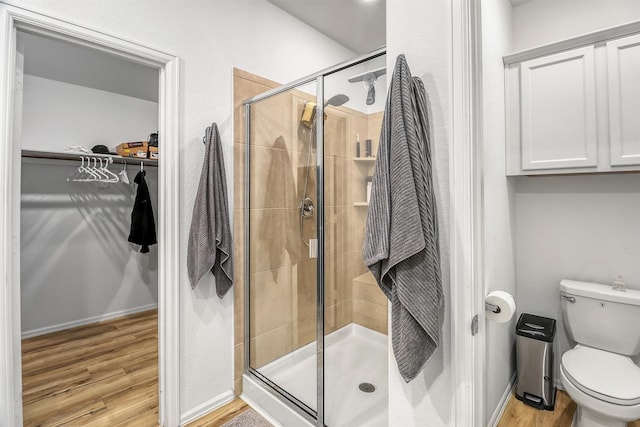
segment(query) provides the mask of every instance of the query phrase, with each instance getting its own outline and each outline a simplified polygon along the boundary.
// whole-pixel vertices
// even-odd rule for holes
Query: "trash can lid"
[[[552,342],[554,338],[556,327],[556,323],[555,319],[535,315],[527,313],[522,313],[516,325],[516,335],[523,336],[534,339],[548,342]]]

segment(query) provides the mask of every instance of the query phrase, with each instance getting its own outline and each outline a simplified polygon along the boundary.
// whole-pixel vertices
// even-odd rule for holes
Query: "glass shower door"
[[[323,85],[325,109],[323,135],[324,147],[324,186],[323,190],[324,216],[324,421],[328,427],[388,426],[387,407],[388,388],[387,331],[387,300],[363,262],[362,250],[372,176],[374,171],[386,97],[386,56],[382,55],[325,76]]]
[[[251,104],[250,111],[248,148],[250,152],[248,173],[249,251],[248,273],[249,287],[248,309],[249,317],[249,367],[252,373],[271,386],[308,414],[314,416],[317,409],[317,371],[316,344],[317,306],[316,287],[317,260],[310,251],[316,237],[316,167],[315,163],[316,141],[314,127],[315,83],[285,91]]]

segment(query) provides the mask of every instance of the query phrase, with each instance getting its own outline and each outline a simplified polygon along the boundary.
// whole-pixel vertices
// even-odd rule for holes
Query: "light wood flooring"
[[[156,310],[22,340],[23,388],[23,406],[24,426],[133,426],[137,427],[158,426],[158,358],[157,311]]]
[[[556,397],[555,411],[539,410],[523,403],[515,398],[515,395],[512,395],[498,424],[497,427],[570,427],[572,422],[572,418],[577,406],[568,395],[562,390],[558,390]],[[630,422],[628,427],[640,427],[640,421]]]
[[[27,339],[22,342],[24,426],[157,426],[158,414],[158,370],[157,311],[150,311],[117,319]],[[537,410],[519,401],[512,395],[497,427],[570,427],[576,405],[563,391],[558,391],[555,411]],[[187,427],[219,427],[250,407],[240,398],[191,423]],[[640,421],[629,423],[629,427],[640,427]]]

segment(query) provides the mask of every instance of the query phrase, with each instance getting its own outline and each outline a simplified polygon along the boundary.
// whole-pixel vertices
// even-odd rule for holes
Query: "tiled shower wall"
[[[299,207],[306,175],[309,145],[313,137],[300,121],[304,104],[311,96],[302,92],[290,91],[255,104],[252,115],[251,180],[252,191],[251,208],[251,301],[252,306],[251,323],[252,366],[259,367],[315,340],[316,310],[316,259],[309,259],[309,251],[300,234]],[[369,115],[344,107],[326,107],[325,127],[325,333],[329,333],[354,321],[386,334],[386,300],[376,285],[364,288],[355,284],[353,280],[367,272],[360,256],[367,208],[352,205],[366,199],[365,176],[373,174],[373,162],[354,162],[356,134],[360,136],[362,154],[364,154],[364,139],[374,140],[374,154],[380,130],[382,113]],[[244,358],[244,210],[245,145],[244,136],[244,107],[241,101],[280,85],[249,73],[234,69],[234,189],[235,323],[235,392],[240,394]],[[316,236],[315,217],[303,221],[304,241]],[[313,171],[308,176],[306,195],[316,202],[316,180]],[[314,150],[311,161],[312,169],[316,163]]]

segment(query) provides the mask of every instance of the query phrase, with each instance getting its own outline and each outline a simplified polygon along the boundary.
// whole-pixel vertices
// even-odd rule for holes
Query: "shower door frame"
[[[324,227],[324,120],[317,120],[315,132],[318,138],[322,135],[322,140],[317,141],[316,156],[317,189],[316,202],[316,220],[318,244],[316,278],[316,340],[317,380],[316,411],[309,410],[295,403],[296,398],[261,374],[250,366],[250,290],[250,207],[251,124],[251,105],[255,103],[310,83],[316,82],[316,117],[324,117],[324,102],[317,102],[324,98],[324,77],[387,54],[386,47],[382,47],[374,51],[273,89],[243,101],[245,109],[245,190],[244,207],[245,249],[244,265],[245,277],[244,302],[244,374],[263,385],[267,390],[289,408],[318,426],[324,426],[324,312],[324,291],[325,243]]]

